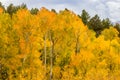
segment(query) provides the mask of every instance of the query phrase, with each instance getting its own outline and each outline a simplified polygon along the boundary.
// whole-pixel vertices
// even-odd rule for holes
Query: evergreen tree
[[[98,15],[95,15],[95,16],[91,18],[88,24],[89,29],[91,29],[95,31],[96,32],[96,36],[99,36],[101,32],[103,29],[102,25],[101,20]]]
[[[114,27],[116,28],[119,33],[119,38],[120,36],[120,24],[118,23],[116,23]]]
[[[37,14],[39,10],[37,8],[33,8],[30,10],[31,14]]]
[[[84,10],[82,10],[82,12],[81,16],[80,16],[84,24],[87,25],[90,18],[89,14],[87,14],[89,13]]]
[[[102,25],[103,29],[108,28],[111,26],[112,26],[112,24],[110,20],[108,19],[110,18],[107,18],[102,20]]]

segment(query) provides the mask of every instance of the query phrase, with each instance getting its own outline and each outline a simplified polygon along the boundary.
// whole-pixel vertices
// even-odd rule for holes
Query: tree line
[[[116,22],[115,24],[112,23],[109,18],[103,19],[101,20],[99,16],[97,15],[99,14],[94,15],[96,16],[90,17],[89,13],[85,10],[83,9],[81,14],[79,15],[78,15],[82,20],[84,24],[88,26],[88,28],[94,30],[96,33],[96,37],[100,35],[103,30],[110,27],[111,26],[115,27],[118,31],[120,33],[120,24]],[[2,7],[4,11],[8,13],[12,16],[13,13],[15,13],[20,9],[26,9],[24,8],[28,9],[26,4],[23,3],[23,4],[16,6],[15,6],[12,4],[10,4],[5,10],[4,4],[3,6],[1,2],[0,5],[0,7]],[[36,13],[40,10],[37,8],[33,8],[30,10],[31,14],[38,14]],[[56,9],[52,9],[50,10],[54,12],[57,13],[55,10]],[[119,35],[120,38],[120,34]],[[67,11],[67,8],[66,9]]]

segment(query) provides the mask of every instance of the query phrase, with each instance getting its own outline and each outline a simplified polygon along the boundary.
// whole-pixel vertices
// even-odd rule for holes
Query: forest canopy
[[[120,24],[118,23],[117,22],[114,26],[112,23],[108,18],[101,20],[99,16],[96,14],[95,16],[91,17],[90,16],[86,10],[83,10],[81,14],[79,15],[78,15],[66,8],[65,10],[61,10],[61,11],[57,13],[54,9],[50,10],[49,10],[44,7],[40,8],[42,9],[32,8],[30,11],[27,7],[26,4],[18,5],[20,6],[15,6],[11,3],[6,9],[0,2],[0,80],[95,80],[119,80],[120,78]]]

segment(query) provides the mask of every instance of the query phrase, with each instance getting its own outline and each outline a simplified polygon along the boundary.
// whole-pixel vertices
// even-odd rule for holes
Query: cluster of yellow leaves
[[[90,30],[83,24],[81,19],[74,13],[73,12],[68,10],[60,11],[59,13],[55,13],[51,11],[50,11],[43,7],[43,8],[40,9],[36,15],[32,15],[29,10],[25,9],[19,9],[11,18],[9,14],[3,12],[3,11],[0,7],[0,65],[4,65],[4,69],[0,69],[6,73],[4,76],[1,71],[0,75],[0,79],[5,80],[3,77],[10,80],[49,80],[50,76],[50,65],[52,64],[52,78],[54,80],[94,80],[92,79],[99,80],[105,80],[109,79],[113,80],[114,79],[119,80],[120,78],[119,76],[120,72],[120,39],[118,36],[118,32],[115,28],[111,27],[109,29],[105,29],[101,34],[100,36],[96,38],[95,36],[95,32],[94,32]],[[50,56],[50,52],[52,52],[52,57]],[[45,63],[45,56],[47,61],[45,65]],[[52,63],[50,62],[51,58],[52,59]],[[46,56],[45,54],[46,51]]]
[[[3,13],[3,10],[0,6],[0,14]]]

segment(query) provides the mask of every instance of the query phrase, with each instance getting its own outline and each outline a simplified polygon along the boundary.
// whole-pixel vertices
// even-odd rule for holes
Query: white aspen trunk
[[[46,78],[46,42],[47,34],[45,32],[44,41],[44,57],[45,55],[44,59],[45,71],[45,80]]]
[[[53,53],[53,48],[52,50],[53,47],[52,40],[51,36],[52,37],[50,32],[50,46],[51,44],[50,51],[50,80],[52,80],[52,69],[53,63],[52,65],[53,61],[52,59],[53,55],[52,56]]]

